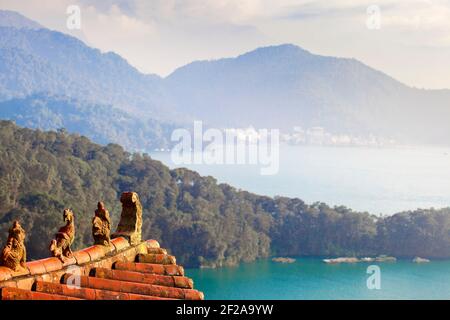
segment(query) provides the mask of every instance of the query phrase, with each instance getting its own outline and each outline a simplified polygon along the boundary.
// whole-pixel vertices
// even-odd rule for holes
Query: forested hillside
[[[218,184],[213,177],[203,177],[192,171],[184,169],[169,170],[166,166],[146,155],[131,154],[114,144],[103,146],[92,143],[85,137],[67,134],[63,129],[57,132],[45,132],[21,128],[9,121],[0,121],[0,244],[4,244],[12,220],[19,218],[27,232],[27,248],[30,259],[48,256],[48,244],[58,227],[62,225],[62,210],[66,207],[72,208],[75,214],[77,229],[75,248],[92,244],[91,221],[98,200],[104,201],[116,225],[120,211],[119,194],[130,189],[139,193],[144,209],[143,237],[156,239],[176,255],[181,264],[188,266],[220,266],[272,255],[364,255],[385,254],[408,257],[417,256],[437,258],[450,257],[450,209],[407,212],[384,218],[380,218],[341,207],[332,208],[324,204],[308,205],[298,199],[264,197],[238,190],[226,184]]]
[[[170,134],[176,127],[170,124],[134,116],[121,110],[108,105],[94,104],[88,104],[72,98],[42,94],[36,94],[23,98],[17,98],[0,102],[0,119],[10,120],[21,126],[34,129],[49,130],[56,130],[64,127],[68,132],[81,134],[100,144],[117,143],[123,146],[127,146],[127,150],[152,150],[156,148],[167,148],[172,144],[169,140]]]

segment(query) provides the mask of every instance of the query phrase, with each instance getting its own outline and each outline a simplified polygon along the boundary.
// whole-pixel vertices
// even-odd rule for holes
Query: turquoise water
[[[319,201],[332,205],[344,205],[353,209],[378,214],[391,214],[402,211],[433,207],[437,208],[450,206],[450,148],[339,148],[333,147],[285,146],[280,149],[279,173],[267,177],[260,174],[260,167],[252,165],[210,165],[202,164],[185,166],[204,175],[210,175],[235,187],[270,196],[278,195],[301,198],[308,203]],[[210,269],[189,269],[186,274],[194,279],[196,287],[204,292],[207,299],[450,299],[450,261],[434,261],[428,264],[418,264],[401,260],[395,263],[380,263],[381,273],[381,290],[368,290],[366,283],[368,276],[366,263],[354,264],[327,265],[318,258],[299,258],[295,264],[284,264],[263,260],[230,268]],[[170,167],[176,167],[171,160],[170,153],[151,153],[152,158],[160,160]]]
[[[187,269],[186,274],[194,279],[195,287],[204,292],[206,299],[286,299],[290,300],[299,299],[429,299],[450,299],[450,261],[434,261],[430,263],[418,264],[404,260],[400,260],[394,263],[379,263],[381,280],[379,290],[375,289],[369,290],[366,283],[369,276],[366,272],[370,264],[366,263],[330,265],[323,263],[320,258],[298,258],[296,262],[291,264],[285,264],[273,262],[269,259],[243,264],[236,267],[228,267],[216,269]]]

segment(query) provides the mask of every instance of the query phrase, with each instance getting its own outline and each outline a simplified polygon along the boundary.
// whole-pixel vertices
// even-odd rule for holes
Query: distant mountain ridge
[[[169,99],[165,97],[160,76],[142,74],[114,52],[102,53],[97,49],[92,49],[76,38],[65,34],[47,29],[15,12],[0,10],[0,118],[13,120],[19,125],[46,130],[54,130],[65,126],[70,132],[83,134],[99,143],[106,144],[110,142],[119,143],[131,150],[147,151],[157,147],[167,147],[171,132],[179,117],[168,104]]]
[[[197,61],[177,69],[166,80],[179,106],[196,116],[201,116],[217,125],[231,125],[280,128],[289,130],[296,126],[307,128],[317,126],[325,127],[330,132],[356,134],[373,134],[389,136],[408,142],[410,137],[425,144],[439,137],[439,133],[436,126],[443,126],[442,117],[450,115],[450,90],[421,90],[409,87],[382,73],[367,66],[356,60],[315,55],[292,44],[260,48],[237,57],[208,61]],[[423,128],[429,131],[429,136],[423,136]],[[189,104],[181,103],[189,100]]]
[[[19,13],[14,11],[6,10],[0,10],[0,27],[12,27],[16,28],[39,29],[44,27],[40,25],[40,24],[25,17]]]
[[[124,112],[138,123],[142,120],[167,128],[165,125],[190,127],[194,119],[201,120],[207,125],[221,128],[232,127],[280,128],[282,132],[290,131],[295,127],[324,127],[328,132],[356,135],[373,135],[396,139],[399,143],[416,144],[450,144],[447,138],[450,133],[446,120],[450,117],[450,90],[422,90],[409,87],[381,72],[367,66],[357,60],[316,55],[295,45],[289,44],[260,48],[236,57],[207,61],[196,61],[181,67],[165,78],[141,73],[115,53],[102,53],[85,45],[82,41],[65,34],[49,30],[17,13],[0,11],[0,76],[0,101],[29,101],[37,94],[48,98],[63,97],[91,107],[100,105]],[[89,126],[91,122],[86,118],[84,132],[95,140],[95,129]],[[145,128],[146,132],[170,132],[166,130]],[[132,132],[132,127],[125,127],[125,132]],[[27,113],[28,124],[34,121]],[[20,114],[15,113],[13,120],[20,118]],[[142,137],[141,142],[151,136]],[[167,136],[163,140],[168,141],[171,137]],[[105,112],[105,120],[110,119]]]
[[[126,146],[130,150],[147,152],[156,148],[169,148],[170,144],[169,137],[171,132],[176,128],[172,125],[149,119],[135,117],[121,110],[109,105],[90,104],[62,96],[49,96],[42,94],[36,94],[23,98],[17,98],[6,101],[0,103],[0,119],[12,119],[16,124],[29,128],[36,128],[56,131],[62,129],[89,137],[101,144],[106,145],[111,142]]]
[[[122,58],[114,53],[102,53],[98,50],[89,48],[76,38],[46,29],[20,29],[9,27],[1,27],[0,32],[0,45],[3,74],[1,85],[0,97],[7,98],[27,95],[37,92],[46,92],[98,103],[113,104],[120,109],[141,114],[160,116],[166,109],[162,104],[161,81],[157,75],[144,75],[131,66]]]

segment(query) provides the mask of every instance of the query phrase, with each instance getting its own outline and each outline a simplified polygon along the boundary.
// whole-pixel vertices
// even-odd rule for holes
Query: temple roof
[[[99,300],[144,300],[177,299],[200,300],[204,298],[203,293],[193,289],[193,281],[185,276],[183,267],[177,265],[175,257],[170,255],[155,240],[141,241],[142,219],[142,206],[136,192],[125,192],[121,194],[122,212],[116,232],[111,235],[111,221],[109,213],[103,202],[99,202],[92,223],[92,234],[95,245],[72,253],[71,246],[75,237],[75,214],[69,209],[64,209],[63,218],[65,223],[51,240],[49,249],[52,257],[44,259],[27,262],[25,241],[26,233],[19,221],[14,221],[9,231],[7,242],[0,254],[0,300],[71,300],[76,299]]]
[[[147,240],[133,246],[125,237],[119,237],[111,240],[111,246],[95,245],[73,253],[73,257],[63,262],[55,256],[49,258],[27,262],[24,269],[16,271],[0,265],[0,300],[72,300],[76,299],[99,300],[145,300],[178,299],[200,300],[204,298],[203,293],[193,289],[193,281],[184,275],[184,270],[182,266],[177,265],[175,257],[168,254],[166,250],[161,248],[158,242],[154,240]]]

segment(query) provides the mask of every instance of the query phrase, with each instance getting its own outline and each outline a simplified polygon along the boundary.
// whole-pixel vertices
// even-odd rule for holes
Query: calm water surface
[[[307,146],[282,146],[280,150],[279,170],[277,174],[268,176],[261,175],[259,166],[253,165],[182,165],[205,175],[210,175],[217,178],[219,182],[225,182],[239,188],[260,194],[272,196],[278,195],[299,198],[309,203],[320,201],[332,205],[343,205],[358,211],[367,211],[374,214],[392,214],[400,211],[434,207],[439,208],[450,206],[450,148],[420,148],[416,147],[386,148],[317,147]],[[172,168],[176,167],[171,160],[170,152],[157,152],[150,155],[154,158],[160,160]]]
[[[269,258],[251,263],[242,264],[236,267],[228,267],[216,269],[186,269],[187,276],[194,278],[195,288],[204,291],[206,299],[322,299],[450,299],[450,261],[433,261],[429,263],[418,264],[405,260],[400,260],[394,263],[377,263],[381,271],[381,290],[369,290],[366,283],[369,276],[367,272],[368,263],[330,265],[323,263],[320,258],[298,258],[296,262],[291,264],[273,263]]]
[[[204,175],[210,175],[235,187],[270,196],[279,195],[301,198],[308,203],[320,201],[333,205],[344,205],[353,209],[378,214],[392,214],[400,211],[434,207],[438,208],[450,206],[450,148],[344,148],[299,146],[295,147],[283,146],[281,150],[279,172],[271,176],[261,176],[259,167],[247,165],[183,165]],[[393,263],[380,263],[381,273],[381,290],[368,290],[366,283],[368,276],[366,263],[354,264],[328,265],[322,262],[320,258],[299,258],[294,264],[282,264],[264,260],[229,268],[187,270],[187,274],[194,279],[196,288],[204,291],[207,299],[450,299],[450,261],[436,261],[426,264],[417,264],[403,260]],[[170,153],[159,152],[151,154],[153,158],[160,160],[172,168],[176,167],[171,160]]]

